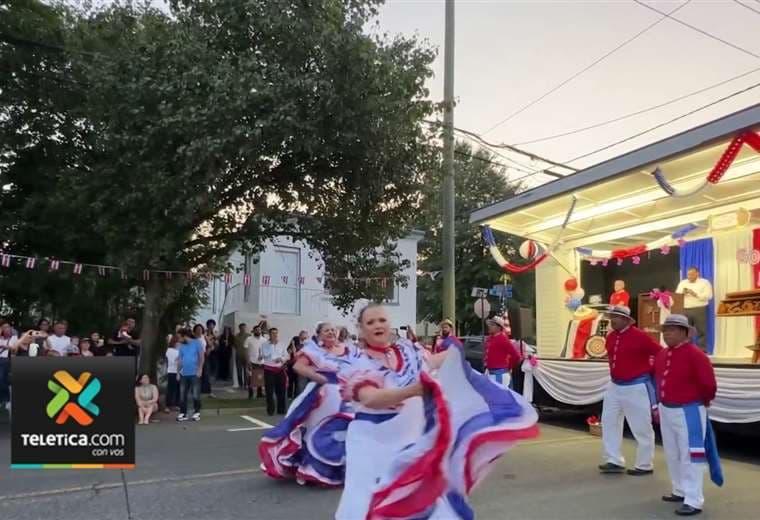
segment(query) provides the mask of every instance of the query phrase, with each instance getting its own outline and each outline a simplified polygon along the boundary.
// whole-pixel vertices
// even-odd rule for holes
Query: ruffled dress
[[[388,367],[364,354],[341,370],[340,377],[344,398],[352,401],[356,414],[348,429],[346,441],[346,484],[335,516],[337,520],[434,518],[443,519],[472,519],[474,513],[468,502],[469,493],[483,480],[498,458],[518,441],[538,435],[536,411],[519,394],[496,384],[470,367],[459,344],[450,345],[446,359],[434,378],[428,373],[420,352],[409,343],[403,341],[387,349]],[[420,381],[425,389],[424,396],[407,399],[400,408],[384,410],[365,409],[358,401],[358,392],[362,387],[400,388]]]
[[[329,487],[335,487],[343,484],[345,471],[345,441],[346,431],[354,415],[349,403],[343,401],[339,392],[337,374],[341,366],[349,364],[358,354],[355,348],[346,347],[345,355],[340,356],[332,355],[311,340],[297,354],[306,357],[314,368],[329,380],[326,384],[319,384],[313,381],[309,382],[299,396],[292,402],[284,419],[261,438],[258,448],[262,471],[274,479],[286,479],[293,478],[301,482],[309,482]]]

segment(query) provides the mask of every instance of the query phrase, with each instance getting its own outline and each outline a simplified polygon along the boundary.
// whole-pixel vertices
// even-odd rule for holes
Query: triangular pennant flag
[[[148,270],[144,270],[143,273],[143,280],[147,281],[150,280],[150,271]]]
[[[59,270],[60,265],[60,261],[58,260],[52,259],[54,260],[50,260],[50,269],[51,271],[55,271]]]
[[[245,274],[243,279],[244,285],[244,286],[249,287],[251,284],[251,275],[249,274]]]
[[[125,270],[120,270],[121,272],[121,279],[123,280],[127,280],[127,274]]]
[[[173,277],[173,273],[170,271],[166,271],[165,273],[165,277],[167,280],[171,280]]]
[[[305,281],[305,277],[301,276],[300,278],[299,276],[299,285],[304,285]]]
[[[74,264],[73,273],[77,275],[81,275],[83,270],[83,264],[79,263],[75,263],[77,264]]]
[[[387,278],[382,278],[381,281],[381,287],[383,288],[387,288]]]
[[[192,280],[194,277],[194,273],[191,271],[189,271],[185,273],[186,277],[188,280]]]
[[[226,273],[225,272],[224,279],[225,284],[231,284],[232,280],[232,273],[228,273],[230,272]]]
[[[98,273],[101,277],[105,277],[107,273],[106,267],[104,266],[98,266],[97,271],[98,269]]]
[[[1,262],[3,267],[9,267],[11,262],[11,256],[7,254],[2,254]]]
[[[26,261],[25,265],[27,269],[34,269],[36,264],[36,258],[32,257],[28,257],[26,260]]]
[[[214,278],[215,274],[216,273],[211,272],[207,272],[206,271],[205,276],[208,281],[210,281]]]
[[[288,276],[282,276],[282,280],[284,285],[287,285],[288,283],[288,278],[289,280]]]
[[[267,275],[266,275],[262,277],[262,285],[265,286],[269,286],[271,281],[271,276]]]

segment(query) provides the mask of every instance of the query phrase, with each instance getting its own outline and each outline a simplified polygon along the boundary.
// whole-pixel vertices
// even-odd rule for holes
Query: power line
[[[750,6],[749,6],[738,0],[734,0],[734,2],[749,10],[754,12],[760,15],[760,10],[758,10]]]
[[[699,107],[684,114],[644,130],[624,139],[615,142],[598,149],[592,151],[566,161],[571,163],[595,154],[631,140],[684,118],[727,100],[754,89],[760,86],[760,82],[723,97],[705,105]]]
[[[653,106],[620,116],[601,122],[567,131],[560,133],[516,143],[514,144],[517,146],[527,145],[550,140],[579,133],[604,126],[655,110],[688,98],[705,92],[760,71],[759,67],[706,87],[700,89],[677,97]]]
[[[497,144],[486,141],[482,136],[472,131],[454,127],[455,131],[471,137],[475,139],[480,143],[488,147],[506,149],[530,158],[530,159],[544,162],[548,164],[573,171],[577,171],[578,170],[565,164],[559,163],[536,154],[516,147],[513,145],[503,144]],[[427,124],[435,126],[443,126],[441,122],[429,120],[422,120]],[[521,165],[527,168],[531,168],[526,165]]]
[[[648,9],[658,13],[676,22],[701,34],[722,43],[727,46],[751,56],[760,59],[760,55],[725,40],[697,27],[672,16],[670,15],[674,12],[669,13],[665,13],[653,7],[646,4],[640,0],[632,0],[636,3]]]
[[[547,97],[606,59],[613,54],[638,38],[653,28],[660,23],[671,14],[676,12],[684,7],[692,1],[686,0],[685,2],[674,9],[668,14],[662,13],[663,17],[652,23],[630,38],[620,44],[582,69],[573,74],[540,96],[513,112],[503,119],[483,132],[483,136],[489,133],[540,102]]]

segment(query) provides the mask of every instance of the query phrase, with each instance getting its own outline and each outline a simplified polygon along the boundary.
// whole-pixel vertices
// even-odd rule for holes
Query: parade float
[[[632,312],[640,328],[659,339],[658,325],[669,313],[682,312],[684,300],[675,290],[690,267],[698,267],[702,277],[712,282],[714,296],[708,307],[706,347],[714,366],[718,383],[718,394],[711,408],[711,419],[724,423],[760,423],[760,243],[760,105],[756,105],[524,192],[471,214],[471,223],[482,227],[484,238],[496,262],[516,276],[528,270],[535,270],[537,361],[524,385],[532,384],[534,399],[565,406],[599,405],[610,377],[603,340],[609,327],[602,311],[609,301],[616,281],[624,281]],[[507,258],[500,253],[498,232],[509,233],[530,242],[528,258]]]

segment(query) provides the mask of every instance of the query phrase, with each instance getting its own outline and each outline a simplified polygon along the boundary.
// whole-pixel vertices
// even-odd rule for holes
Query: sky
[[[559,1],[457,0],[455,19],[455,126],[483,135],[491,127],[662,17],[633,1]],[[760,60],[712,39],[667,18],[647,32],[517,117],[485,134],[490,142],[514,144],[582,127],[652,106],[760,67]],[[561,163],[683,114],[760,81],[760,70],[743,78],[660,109],[601,128],[557,139],[521,147]],[[691,1],[673,16],[760,56],[760,0],[740,0],[746,7],[733,0]],[[429,83],[430,97],[438,102],[443,96],[444,0],[388,0],[379,17],[380,30],[394,34],[417,35],[439,49],[434,78]],[[760,87],[597,155],[572,163],[576,167],[586,167],[760,102]],[[670,12],[685,1],[646,2],[661,11]],[[545,165],[509,154],[537,170]],[[544,176],[535,176],[526,180],[533,185],[551,180]],[[510,177],[524,176],[521,172],[512,171]]]
[[[456,0],[455,29],[455,126],[483,135],[490,142],[516,144],[586,126],[641,110],[756,69],[752,74],[654,111],[585,132],[539,143],[520,145],[524,149],[562,163],[679,116],[760,82],[760,0],[707,0],[645,1],[647,5],[667,13],[684,4],[673,16],[751,53],[744,53],[667,18],[648,31],[516,117],[488,132],[493,126],[663,17],[632,0],[583,1],[579,0]],[[445,0],[387,0],[372,31],[418,37],[439,50],[434,66],[435,76],[427,83],[432,101],[443,100]],[[589,166],[760,102],[760,88],[756,88],[613,148],[570,164],[577,169]],[[507,170],[509,179],[522,179],[526,188],[552,180],[546,175],[525,176],[548,165],[507,152],[509,158],[520,161],[523,171]],[[162,5],[164,0],[151,0],[154,5]]]

